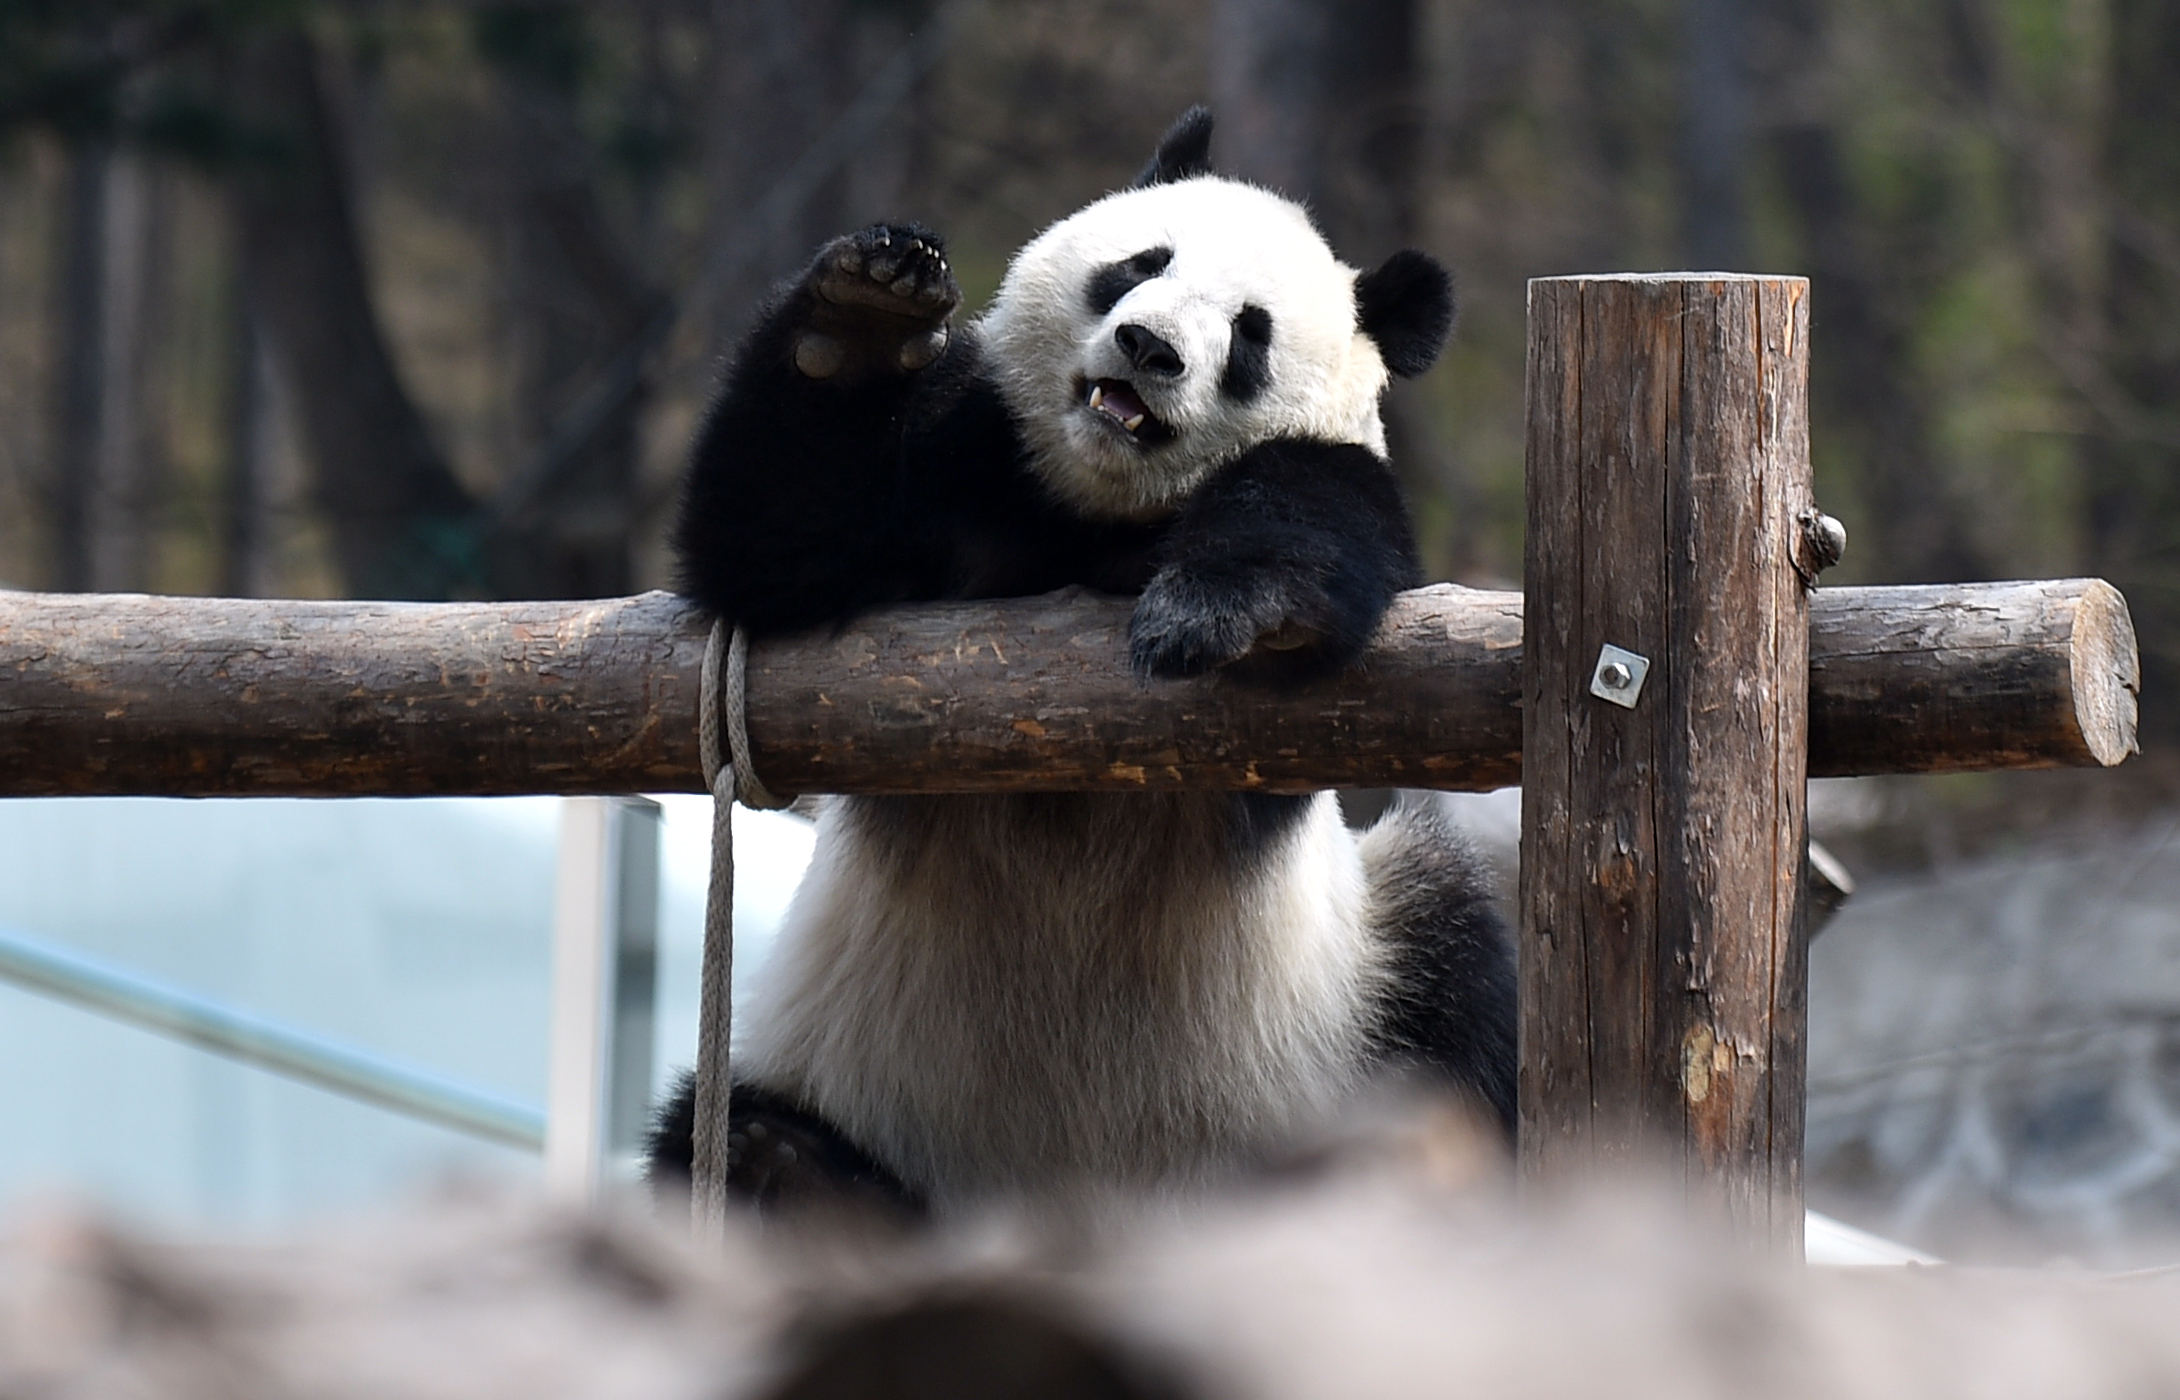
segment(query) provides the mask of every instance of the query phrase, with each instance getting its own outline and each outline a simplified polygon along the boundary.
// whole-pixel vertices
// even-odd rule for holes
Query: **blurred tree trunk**
[[[219,590],[225,596],[248,597],[264,595],[268,581],[267,476],[271,424],[262,339],[243,270],[244,249],[239,227],[229,245],[233,267],[228,296],[226,438],[227,458],[219,509]]]
[[[1803,233],[1807,274],[1812,278],[1812,416],[1825,436],[1848,445],[1868,515],[1853,525],[1888,580],[1905,582],[1972,580],[1990,575],[1934,458],[1929,414],[1913,362],[1912,336],[1924,302],[1906,282],[1898,248],[1869,247],[1878,219],[1858,203],[1834,131],[1813,123],[1779,130],[1774,137],[1779,173]]]
[[[91,587],[99,591],[139,591],[149,586],[164,443],[156,428],[151,379],[154,347],[161,341],[161,316],[167,297],[165,232],[172,222],[160,173],[141,156],[120,152],[107,163],[108,189],[104,234],[99,428],[90,542]]]
[[[1743,13],[1750,0],[1684,0],[1682,188],[1686,256],[1691,270],[1747,270],[1744,166],[1747,152],[1746,65]]]
[[[237,172],[231,186],[242,233],[247,293],[293,398],[339,568],[353,597],[444,597],[449,580],[477,573],[466,526],[472,503],[432,441],[418,407],[404,388],[376,315],[351,202],[346,155],[322,88],[315,45],[301,29],[278,28],[251,35],[236,46],[229,93],[241,115],[272,148]]]
[[[2102,414],[2089,451],[2091,566],[2108,574],[2128,594],[2140,636],[2143,666],[2143,725],[2147,732],[2168,743],[2180,737],[2180,76],[2180,0],[2112,0],[2108,133],[2103,154],[2107,226],[2103,300],[2104,368],[2111,384],[2130,401],[2116,414]]]
[[[1213,160],[1221,170],[1259,181],[1306,201],[1342,259],[1366,268],[1421,240],[1426,112],[1417,57],[1422,48],[1418,0],[1219,0],[1214,19],[1211,63],[1217,127]],[[1431,422],[1429,402],[1416,384],[1396,383],[1384,406],[1389,448],[1395,467],[1418,494],[1441,494],[1453,500],[1456,515],[1445,538],[1433,542],[1433,571],[1464,574],[1475,566],[1479,550],[1467,507],[1476,490]]]
[[[738,272],[713,289],[714,342],[730,344],[745,330],[756,304],[775,282],[799,269],[820,242],[845,230],[850,218],[847,177],[836,170],[783,218],[760,220],[758,206],[782,175],[824,132],[853,97],[847,61],[852,52],[849,0],[715,0],[711,8],[714,105],[704,124],[711,249],[732,248],[746,252]]]
[[[56,586],[66,590],[131,591],[146,587],[158,448],[149,422],[147,384],[163,247],[158,239],[154,173],[140,158],[85,140],[72,153],[58,320],[57,422],[51,496]]]
[[[67,208],[61,221],[60,274],[54,317],[56,381],[52,468],[47,482],[52,539],[52,585],[59,590],[80,591],[92,588],[91,518],[98,460],[104,357],[102,344],[108,168],[112,154],[106,145],[86,141],[72,150],[66,182]]]
[[[1416,0],[1220,0],[1214,20],[1212,80],[1219,126],[1213,157],[1221,169],[1258,180],[1308,201],[1342,257],[1369,266],[1416,238],[1418,224],[1423,107],[1418,91],[1418,17]]]
[[[1879,561],[1874,572],[1893,582],[1973,580],[1992,576],[1936,461],[1930,412],[1913,358],[1913,334],[1928,305],[1917,274],[1931,235],[1916,222],[1930,216],[1911,205],[1891,223],[1859,198],[1831,120],[1806,114],[1824,104],[1781,102],[1788,109],[1769,124],[1770,155],[1801,236],[1805,273],[1812,279],[1812,417],[1820,444],[1834,444],[1833,460],[1852,460],[1866,516],[1850,522],[1858,555]],[[1825,0],[1769,0],[1763,13],[1768,61],[1753,77],[1773,95],[1795,93],[1822,60]]]
[[[1331,38],[1331,6],[1323,0],[1219,0],[1215,11],[1212,50],[1212,82],[1218,123],[1214,155],[1221,169],[1299,197],[1307,196],[1318,186],[1328,65],[1325,50]]]
[[[661,303],[637,271],[636,258],[609,217],[598,186],[600,172],[577,118],[589,34],[579,5],[492,6],[478,16],[486,54],[493,61],[505,111],[513,256],[507,281],[518,330],[517,407],[525,459],[550,452],[555,468],[512,513],[488,547],[490,572],[502,597],[610,597],[632,589],[631,544],[640,502],[639,424],[650,386],[641,377],[600,416],[571,426],[568,410],[606,376]]]

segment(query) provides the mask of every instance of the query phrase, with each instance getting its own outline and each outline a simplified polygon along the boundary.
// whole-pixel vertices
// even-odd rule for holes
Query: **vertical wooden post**
[[[1807,281],[1798,278],[1686,274],[1538,279],[1530,282],[1521,927],[1521,1156],[1526,1174],[1544,1176],[1663,1153],[1698,1197],[1722,1204],[1736,1229],[1798,1255],[1801,1241],[1805,991],[1800,895],[1805,835],[1808,633],[1803,520],[1812,503],[1806,427]],[[1602,648],[1611,644],[1649,662],[1632,708],[1592,694]]]

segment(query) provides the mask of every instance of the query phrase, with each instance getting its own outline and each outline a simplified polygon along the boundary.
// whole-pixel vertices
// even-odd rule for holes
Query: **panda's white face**
[[[1358,329],[1354,271],[1339,262],[1298,205],[1258,187],[1205,176],[1118,192],[1058,222],[1018,252],[981,327],[993,373],[1032,450],[1035,469],[1074,508],[1099,519],[1153,519],[1176,508],[1211,472],[1260,442],[1292,435],[1386,450],[1378,406],[1389,373],[1375,343]]]

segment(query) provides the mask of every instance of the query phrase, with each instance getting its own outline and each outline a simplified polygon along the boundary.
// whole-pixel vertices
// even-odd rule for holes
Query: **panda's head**
[[[1285,436],[1358,444],[1386,453],[1378,402],[1390,374],[1417,375],[1434,363],[1453,322],[1450,276],[1427,255],[1404,250],[1374,272],[1360,273],[1338,261],[1301,206],[1270,191],[1209,173],[1210,113],[1198,107],[1170,130],[1139,182],[1055,223],[1017,253],[981,326],[993,373],[1048,486],[1076,510],[1100,519],[1151,519],[1175,509],[1211,472],[1257,444]]]

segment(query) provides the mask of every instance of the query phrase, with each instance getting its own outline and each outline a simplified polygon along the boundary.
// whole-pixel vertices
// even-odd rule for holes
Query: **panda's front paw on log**
[[[1323,599],[1291,580],[1269,575],[1208,578],[1169,568],[1155,577],[1140,598],[1130,622],[1131,662],[1139,676],[1173,678],[1193,676],[1238,661],[1253,651],[1291,658],[1285,669],[1313,669],[1313,653],[1326,635],[1321,620],[1326,610]]]
[[[792,339],[795,367],[808,379],[855,381],[872,375],[911,372],[927,367],[945,351],[950,336],[948,320],[961,302],[961,291],[945,259],[942,239],[922,226],[877,225],[834,240],[821,251],[805,277],[802,323]]]

